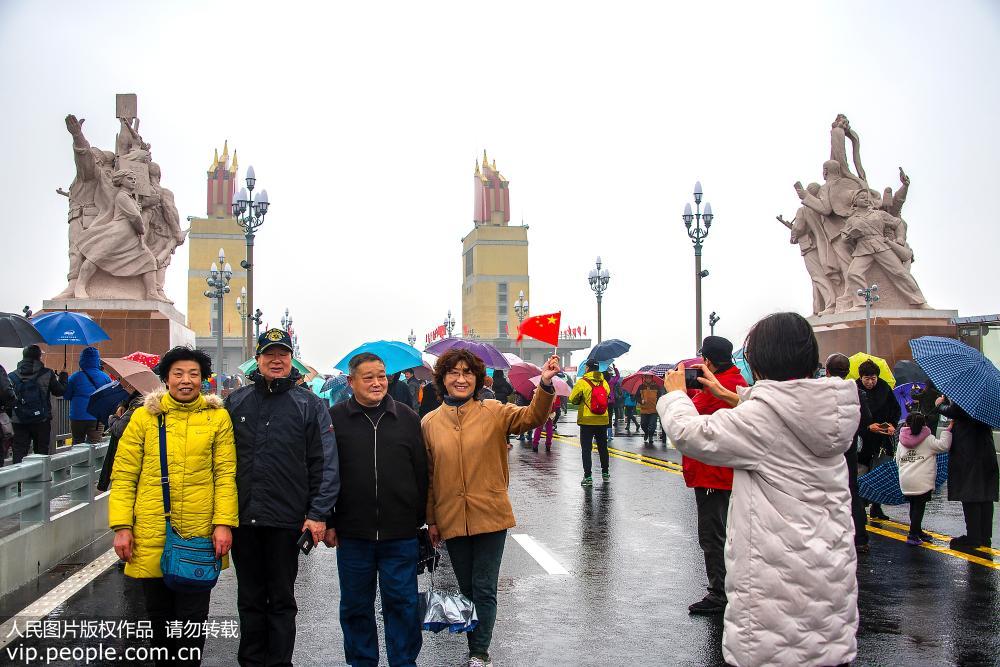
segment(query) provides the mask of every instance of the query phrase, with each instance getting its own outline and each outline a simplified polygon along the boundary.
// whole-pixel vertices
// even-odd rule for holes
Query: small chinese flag
[[[549,344],[554,346],[558,346],[559,338],[559,330],[561,315],[561,311],[555,313],[533,316],[524,321],[519,327],[519,335],[516,342],[520,342],[524,336],[528,336]]]

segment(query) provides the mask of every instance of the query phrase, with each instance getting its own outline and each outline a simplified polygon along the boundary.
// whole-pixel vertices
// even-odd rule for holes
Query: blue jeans
[[[418,543],[417,538],[377,541],[340,538],[337,554],[340,589],[340,621],[344,637],[346,662],[353,667],[378,667],[379,653],[375,611],[376,581],[380,587],[389,666],[394,667],[414,667],[422,645],[422,622],[419,616],[417,574]]]

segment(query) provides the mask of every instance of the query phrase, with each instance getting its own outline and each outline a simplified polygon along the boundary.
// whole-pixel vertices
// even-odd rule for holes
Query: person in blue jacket
[[[101,436],[97,428],[97,416],[88,413],[88,404],[93,393],[102,386],[111,382],[111,378],[101,370],[101,359],[99,351],[94,347],[86,347],[81,352],[79,359],[80,370],[75,372],[69,377],[63,399],[71,401],[70,414],[72,441],[75,444],[87,442],[95,443],[99,441]]]

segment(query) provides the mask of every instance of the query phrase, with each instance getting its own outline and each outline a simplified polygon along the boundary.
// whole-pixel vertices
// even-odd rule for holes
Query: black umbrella
[[[586,360],[595,360],[599,362],[615,359],[624,354],[630,350],[630,344],[617,339],[608,339],[594,346]]]
[[[901,384],[918,383],[926,385],[930,382],[930,378],[916,362],[909,360],[901,360],[894,365],[893,370],[893,374],[896,380],[897,385]]]
[[[12,313],[0,312],[0,347],[24,347],[34,344],[45,344],[45,340],[37,330],[31,321],[20,315]]]

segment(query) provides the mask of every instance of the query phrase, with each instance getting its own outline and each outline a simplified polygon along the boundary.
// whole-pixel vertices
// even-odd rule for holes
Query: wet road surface
[[[686,606],[704,596],[704,562],[697,543],[693,493],[685,488],[679,470],[680,454],[661,444],[643,446],[641,437],[620,435],[613,440],[612,479],[606,484],[597,476],[592,490],[580,487],[582,470],[576,424],[562,422],[551,453],[517,444],[510,454],[510,493],[519,525],[508,536],[499,585],[498,614],[492,650],[496,665],[605,665],[610,664],[721,665],[722,618],[689,617]],[[1000,551],[972,556],[947,550],[946,539],[926,548],[905,545],[906,506],[885,509],[894,520],[873,526],[871,552],[859,557],[860,606],[859,665],[999,665]],[[336,613],[339,599],[335,551],[320,547],[302,559],[296,588],[299,606],[295,665],[343,665],[342,637]],[[144,618],[141,591],[113,565],[54,610],[49,618]],[[461,665],[467,656],[465,636],[425,633],[419,665]],[[935,499],[928,506],[924,529],[945,537],[963,533],[960,504]],[[74,571],[71,566],[0,600],[0,618],[7,620]],[[235,618],[235,575],[227,569],[212,596],[211,617],[223,620]],[[237,641],[211,637],[207,642],[204,665],[234,665]],[[542,559],[552,571],[552,560],[568,574],[552,574],[513,536],[527,535],[545,550]],[[446,556],[433,584],[447,590],[458,590]],[[23,640],[27,646],[74,645],[82,640]],[[84,563],[100,555],[101,551],[74,556],[70,561]],[[422,591],[430,583],[426,574],[420,578]]]

